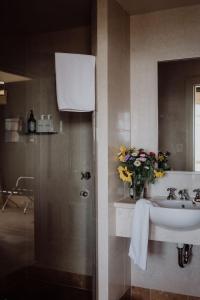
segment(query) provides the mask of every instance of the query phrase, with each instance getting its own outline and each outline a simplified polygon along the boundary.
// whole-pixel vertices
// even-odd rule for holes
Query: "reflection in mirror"
[[[200,91],[200,58],[195,59],[188,59],[172,61],[158,62],[158,118],[159,138],[158,136],[159,151],[169,151],[171,154],[169,162],[172,170],[183,171],[200,171]]]
[[[194,90],[194,95],[195,113],[194,125],[195,131],[195,169],[196,171],[200,171],[200,85],[195,85]]]

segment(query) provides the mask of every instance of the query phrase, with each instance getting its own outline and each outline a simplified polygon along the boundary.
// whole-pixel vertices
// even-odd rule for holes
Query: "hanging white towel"
[[[142,199],[138,201],[137,200],[136,205],[134,211],[133,223],[131,241],[129,252],[129,256],[133,259],[134,263],[139,266],[142,270],[146,270],[147,262],[148,243],[149,235],[149,225],[150,207],[154,205],[151,201],[143,199]]]
[[[56,82],[57,97],[58,107],[60,111],[69,111],[86,112],[95,110],[95,57],[91,55],[72,54],[64,53],[55,53],[55,60]]]

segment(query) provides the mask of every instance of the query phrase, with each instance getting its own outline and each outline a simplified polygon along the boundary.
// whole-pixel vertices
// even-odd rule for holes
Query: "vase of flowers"
[[[121,146],[118,155],[118,159],[120,163],[117,169],[121,180],[128,183],[130,188],[131,196],[136,200],[140,199],[145,185],[150,183],[154,183],[156,179],[163,177],[165,173],[161,168],[159,170],[156,156],[154,152],[145,152],[144,149],[128,148]]]
[[[171,170],[171,168],[168,161],[170,154],[170,152],[169,151],[165,152],[160,152],[162,151],[158,152],[158,168],[163,169],[161,170],[167,171]]]

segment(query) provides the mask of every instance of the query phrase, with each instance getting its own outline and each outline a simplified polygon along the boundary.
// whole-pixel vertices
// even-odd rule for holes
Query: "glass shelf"
[[[58,134],[58,132],[57,131],[54,131],[50,132],[41,132],[29,133],[27,132],[24,134],[29,135],[47,135]]]

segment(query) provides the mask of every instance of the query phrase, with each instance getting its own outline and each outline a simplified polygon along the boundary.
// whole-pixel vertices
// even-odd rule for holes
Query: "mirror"
[[[200,58],[195,59],[188,59],[172,61],[158,62],[158,128],[159,132],[158,141],[159,151],[165,152],[168,151],[171,153],[169,160],[171,170],[184,171],[200,171]]]

